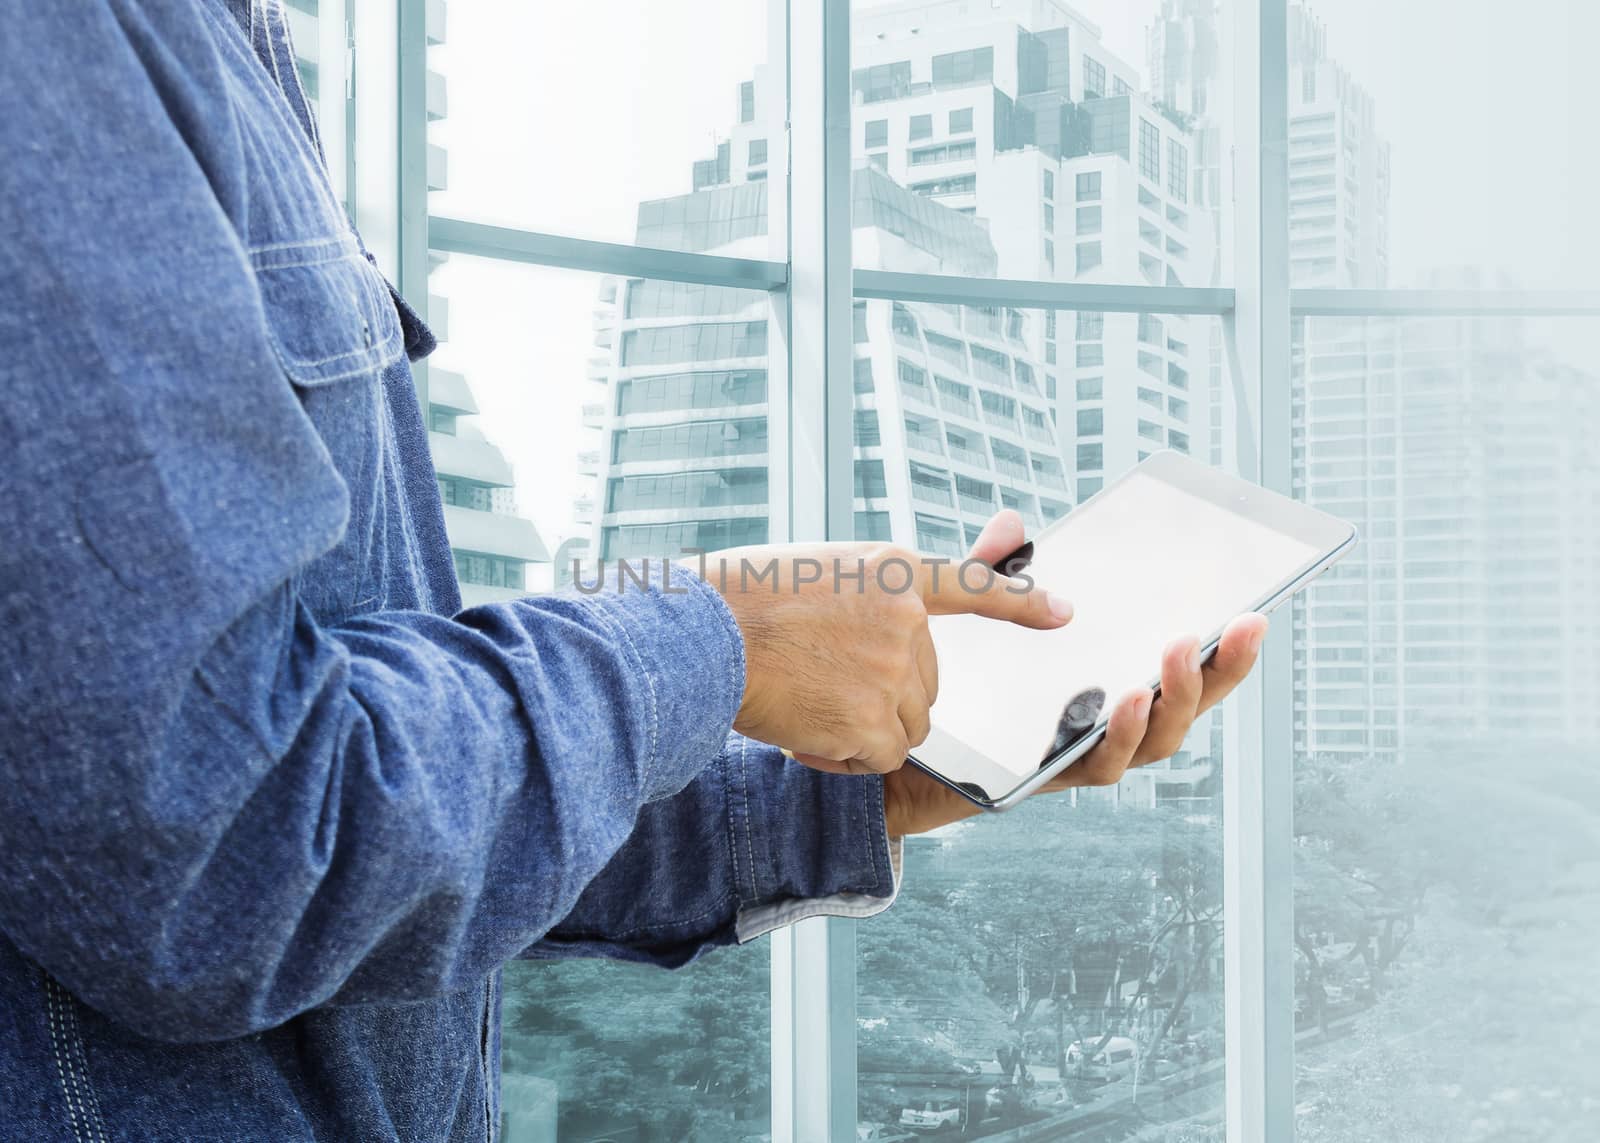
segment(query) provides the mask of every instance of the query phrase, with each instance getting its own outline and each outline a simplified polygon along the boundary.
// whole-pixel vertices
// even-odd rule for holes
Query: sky
[[[1428,285],[1434,267],[1492,267],[1484,285],[1594,288],[1600,231],[1595,189],[1600,186],[1600,96],[1587,76],[1600,35],[1600,3],[1569,0],[1318,0],[1311,9],[1328,27],[1328,50],[1376,100],[1379,132],[1392,144],[1391,286]],[[688,192],[692,160],[708,156],[736,116],[738,86],[768,54],[767,5],[756,0],[637,0],[609,3],[529,3],[524,0],[476,0],[449,5],[447,43],[431,49],[430,65],[448,78],[448,114],[429,135],[449,152],[450,189],[431,198],[434,214],[614,241],[631,242],[639,200]],[[575,531],[571,500],[594,483],[576,472],[575,453],[600,441],[579,428],[581,405],[603,398],[602,387],[584,382],[599,280],[594,275],[455,257],[434,276],[433,290],[450,299],[450,336],[435,361],[467,374],[484,412],[482,428],[505,449],[517,473],[519,502],[552,546]],[[1144,72],[1144,37],[1157,0],[1078,0],[1077,10],[1102,26],[1104,45]],[[1551,335],[1594,355],[1593,322],[1568,321]]]

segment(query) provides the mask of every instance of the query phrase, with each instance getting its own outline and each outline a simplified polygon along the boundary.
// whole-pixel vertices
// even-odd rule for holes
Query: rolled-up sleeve
[[[901,840],[889,838],[884,818],[883,779],[877,775],[828,775],[790,761],[774,748],[733,733],[708,767],[679,794],[644,807],[634,832],[585,891],[572,912],[524,955],[538,959],[599,955],[677,968],[709,948],[751,941],[777,928],[813,916],[868,917],[890,907],[898,892],[901,875]]]

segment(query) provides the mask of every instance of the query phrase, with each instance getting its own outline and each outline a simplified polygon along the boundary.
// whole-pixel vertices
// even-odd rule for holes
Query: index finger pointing
[[[922,577],[921,586],[925,606],[930,614],[974,614],[1040,629],[1058,628],[1070,620],[1072,613],[1071,603],[1021,579],[1002,575],[980,561],[968,559],[956,567],[953,572],[934,578]]]

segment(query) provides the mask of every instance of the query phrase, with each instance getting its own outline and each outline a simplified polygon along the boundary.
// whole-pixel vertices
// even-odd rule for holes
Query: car
[[[1113,1036],[1089,1058],[1084,1058],[1099,1042],[1099,1038],[1091,1039],[1087,1046],[1082,1040],[1073,1042],[1066,1050],[1067,1067],[1083,1078],[1111,1081],[1126,1078],[1133,1074],[1138,1054],[1137,1044],[1130,1037]]]

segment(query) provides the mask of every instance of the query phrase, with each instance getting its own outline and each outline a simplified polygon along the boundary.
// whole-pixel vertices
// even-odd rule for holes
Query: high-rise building
[[[1159,109],[1139,94],[1136,72],[1102,47],[1096,27],[1055,0],[1012,0],[969,13],[963,5],[915,0],[861,8],[855,13],[853,239],[856,266],[911,272],[1118,283],[1187,284],[1208,280],[1215,251],[1209,216],[1192,210],[1191,140],[1177,111]],[[1205,321],[1187,318],[870,301],[855,305],[855,506],[857,538],[893,540],[954,558],[995,510],[1016,507],[1032,530],[1060,517],[1114,474],[1159,448],[1206,453],[1206,402],[1190,388],[1208,347]],[[590,376],[606,382],[606,397],[585,418],[605,443],[588,457],[600,482],[593,552],[609,559],[765,541],[769,533],[765,295],[632,280],[608,283],[595,328],[599,359]],[[739,90],[738,112],[728,138],[693,166],[691,194],[641,204],[636,239],[644,245],[764,258],[766,251],[767,79],[760,71]],[[1121,796],[1139,802],[1190,796],[1209,770],[1189,762],[1200,748],[1126,786]]]

